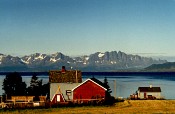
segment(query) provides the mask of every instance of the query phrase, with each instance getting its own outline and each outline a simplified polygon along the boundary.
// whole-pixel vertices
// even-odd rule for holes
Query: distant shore
[[[175,76],[175,72],[162,72],[164,71],[160,72],[120,72],[122,71],[118,72],[117,71],[115,72],[82,72],[82,75],[85,76],[151,76],[149,75],[154,76],[152,75],[157,76],[161,76],[159,75],[163,76],[161,75],[166,76]],[[45,71],[47,72],[20,72],[19,70],[18,74],[19,73],[23,76],[33,76],[31,75],[36,74],[38,76],[49,76],[49,72]],[[6,75],[10,73],[13,73],[11,72],[0,72],[0,75]]]
[[[123,102],[119,102],[117,103],[113,106],[91,106],[73,107],[67,107],[57,108],[39,109],[35,109],[33,110],[29,109],[23,110],[5,111],[1,111],[0,113],[17,114],[17,113],[24,114],[33,114],[37,113],[48,114],[46,113],[53,114],[58,114],[56,113],[63,114],[70,114],[75,113],[82,114],[86,113],[91,114],[103,114],[108,113],[112,114],[119,113],[140,113],[175,113],[175,100],[126,100]]]

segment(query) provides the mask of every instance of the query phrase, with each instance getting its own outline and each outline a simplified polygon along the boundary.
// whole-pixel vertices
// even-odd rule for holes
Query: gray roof
[[[73,70],[67,70],[63,72],[58,70],[52,70],[54,71],[49,71],[49,82],[52,83],[81,83],[82,81],[82,75],[81,71]]]
[[[137,89],[141,91],[139,92],[161,92],[161,88],[159,87],[140,87]]]

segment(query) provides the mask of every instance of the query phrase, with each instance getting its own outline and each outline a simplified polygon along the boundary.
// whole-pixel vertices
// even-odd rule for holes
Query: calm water
[[[175,99],[175,76],[93,76],[96,78],[103,82],[104,81],[104,77],[107,77],[108,81],[112,91],[112,95],[118,97],[122,97],[126,98],[130,96],[130,94],[131,94],[135,93],[138,88],[138,87],[145,86],[153,85],[153,87],[156,86],[160,86],[162,91],[161,95],[165,97],[167,99]],[[5,76],[0,75],[0,93],[1,95],[4,91],[2,89],[3,79],[4,81]],[[28,87],[30,84],[31,76],[23,76],[23,81],[25,81]],[[48,76],[39,76],[39,79],[42,79],[44,84],[48,82]],[[92,76],[83,76],[83,81],[87,79],[87,78],[91,78]],[[114,93],[114,90],[116,84],[116,93]]]

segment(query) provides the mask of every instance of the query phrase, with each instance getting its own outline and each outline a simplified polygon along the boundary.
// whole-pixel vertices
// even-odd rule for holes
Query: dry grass
[[[6,114],[59,114],[80,114],[108,114],[125,113],[175,113],[175,100],[126,100],[126,101],[114,104],[116,105],[114,106],[100,106],[92,107],[94,106],[80,107],[73,107],[65,108],[67,107],[61,108],[56,108],[44,109],[24,110],[6,111],[1,112],[1,113]]]

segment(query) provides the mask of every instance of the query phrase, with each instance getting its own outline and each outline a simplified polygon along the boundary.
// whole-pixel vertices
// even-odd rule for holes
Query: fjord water
[[[129,96],[137,91],[138,87],[148,87],[151,85],[154,87],[161,87],[162,92],[161,95],[167,99],[175,99],[175,77],[173,74],[172,76],[156,75],[137,76],[131,75],[133,76],[122,76],[116,75],[111,76],[107,75],[99,75],[89,76],[83,75],[83,81],[87,79],[88,78],[90,78],[94,77],[98,79],[103,82],[104,81],[104,77],[107,77],[108,82],[110,87],[112,91],[112,93],[111,94],[116,97],[121,97],[125,98],[129,97]],[[22,76],[23,81],[25,81],[28,87],[30,85],[30,81],[32,76]],[[2,75],[0,77],[0,93],[1,95],[4,91],[3,92],[2,87],[3,81],[5,77],[6,76]],[[37,76],[40,77],[38,78],[43,80],[43,84],[47,83],[49,79],[48,76]]]

